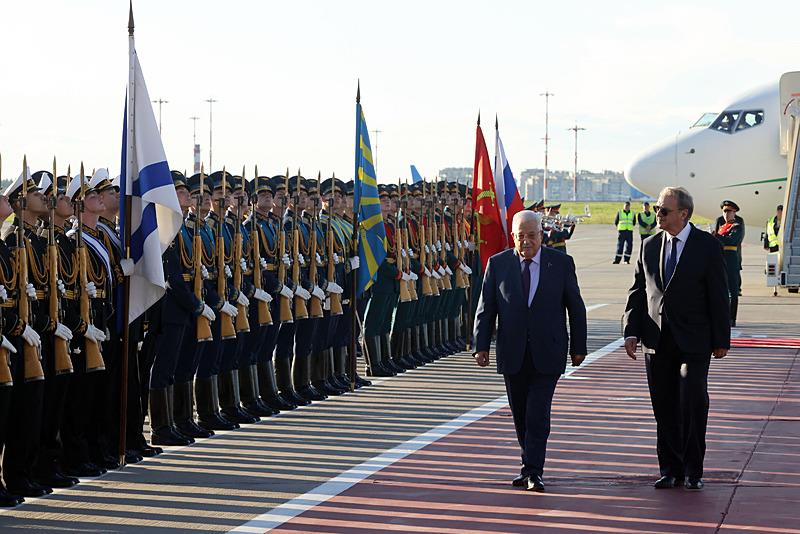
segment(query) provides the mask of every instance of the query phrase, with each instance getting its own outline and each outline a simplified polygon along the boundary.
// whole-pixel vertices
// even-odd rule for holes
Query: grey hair
[[[684,187],[666,187],[660,192],[659,197],[666,197],[671,196],[676,198],[679,209],[687,209],[688,213],[687,220],[691,219],[693,213],[694,207],[693,199],[689,192]]]
[[[537,212],[532,211],[523,209],[514,215],[512,221],[512,230],[518,228],[521,223],[526,222],[535,221],[538,229],[542,229],[542,214]]]

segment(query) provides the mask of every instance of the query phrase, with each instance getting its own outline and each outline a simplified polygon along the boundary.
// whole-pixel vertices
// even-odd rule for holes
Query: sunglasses
[[[654,205],[653,208],[656,213],[661,216],[664,217],[668,216],[671,212],[679,211],[687,208],[670,209],[662,206],[656,205]]]
[[[723,213],[729,213],[734,212],[737,210],[729,209],[722,209]]]

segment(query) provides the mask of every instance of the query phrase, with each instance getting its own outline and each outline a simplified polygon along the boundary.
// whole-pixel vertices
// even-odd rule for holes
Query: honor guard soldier
[[[622,210],[619,210],[615,217],[614,225],[616,226],[618,234],[617,247],[616,254],[613,263],[618,265],[624,257],[625,264],[629,264],[633,246],[633,229],[636,223],[634,215],[630,208],[630,201],[626,201]]]
[[[57,240],[65,241],[64,227],[66,219],[73,215],[72,205],[65,193],[68,177],[60,177],[57,189],[53,183],[52,173],[45,171],[39,171],[33,175],[41,192],[47,200],[48,216],[41,220],[40,236],[47,241],[47,281],[46,304],[49,316],[57,322],[56,328],[51,332],[42,336],[42,365],[45,377],[41,437],[41,444],[33,471],[35,481],[42,486],[57,488],[70,487],[78,483],[78,479],[64,475],[62,467],[63,453],[60,432],[64,419],[64,409],[73,369],[68,343],[73,337],[73,331],[81,328],[78,311],[65,308],[66,287],[63,281],[65,274],[71,274],[75,267],[74,247],[70,244],[64,248]],[[70,277],[69,293],[74,296],[74,277]]]
[[[220,394],[222,387],[219,381],[219,376],[225,345],[237,344],[234,321],[238,314],[236,298],[237,294],[229,283],[232,276],[231,264],[232,252],[228,243],[226,243],[223,217],[226,209],[231,203],[230,187],[231,183],[230,175],[223,171],[218,171],[209,176],[212,186],[212,196],[209,211],[205,218],[201,233],[204,257],[203,263],[208,265],[209,278],[206,282],[205,292],[213,302],[218,302],[217,306],[211,305],[217,317],[211,327],[213,340],[202,344],[195,382],[195,392],[199,425],[208,430],[230,430],[239,427],[239,423],[230,419],[220,412]]]
[[[176,371],[181,353],[181,345],[187,333],[193,331],[191,327],[201,315],[211,322],[215,319],[215,313],[192,291],[194,261],[193,238],[184,220],[179,232],[163,255],[164,274],[167,287],[165,295],[154,305],[147,336],[155,336],[155,349],[149,383],[150,426],[152,443],[156,445],[187,445],[195,442],[193,437],[182,433],[175,423]],[[177,198],[185,219],[193,203],[185,176],[181,172],[173,170],[172,176]],[[183,407],[187,402],[185,385],[178,394],[183,397],[179,402]]]
[[[42,354],[41,336],[52,335],[56,324],[47,314],[47,309],[37,299],[42,298],[46,287],[45,256],[47,244],[36,234],[39,216],[46,216],[47,204],[25,164],[23,172],[3,193],[15,210],[14,220],[4,236],[7,247],[15,252],[14,273],[3,280],[3,285],[11,289],[10,299],[17,306],[3,315],[4,319],[16,323],[11,331],[18,356],[16,365],[12,364],[12,384],[8,406],[8,419],[4,429],[3,476],[9,493],[21,498],[42,496],[53,491],[50,487],[43,486],[34,481],[33,465],[39,452],[45,383],[42,362],[51,356]],[[30,265],[23,270],[20,255],[24,255],[24,261]],[[23,271],[36,271],[29,277]]]
[[[567,254],[566,241],[570,239],[574,233],[575,227],[574,223],[561,220],[560,224],[551,225],[546,233],[544,244],[549,247],[557,249]],[[550,217],[557,218],[559,215],[561,204],[556,204],[546,208],[546,215]]]
[[[776,209],[776,215],[769,219],[766,224],[766,230],[764,236],[764,248],[771,253],[778,252],[780,244],[778,237],[783,211],[783,205],[778,205]]]
[[[642,241],[648,237],[656,233],[656,216],[655,212],[650,210],[650,206],[649,202],[643,202],[643,211],[637,215],[637,221],[639,228],[640,237]]]
[[[722,246],[725,263],[730,302],[730,320],[731,326],[736,326],[739,293],[741,284],[741,263],[740,256],[741,244],[744,237],[744,224],[741,218],[736,215],[739,210],[738,204],[730,200],[726,200],[721,203],[723,214],[723,221],[714,232]]]
[[[720,205],[720,209],[723,210],[723,214],[718,217],[715,222],[715,231],[718,231],[720,227],[726,223],[726,217],[724,212],[725,208],[725,203],[730,201],[723,201]],[[745,230],[745,222],[743,218],[738,215],[738,206],[736,209],[737,213],[734,218],[734,222],[738,223],[742,235],[742,239],[744,238]],[[741,243],[737,247],[739,271],[741,271],[742,265],[742,260]],[[737,295],[741,297],[741,276],[739,276],[739,281]]]

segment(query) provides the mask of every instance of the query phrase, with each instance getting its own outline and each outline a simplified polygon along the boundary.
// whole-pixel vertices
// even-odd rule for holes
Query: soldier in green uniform
[[[730,200],[725,200],[721,204],[723,212],[723,221],[714,232],[722,246],[725,261],[730,300],[730,318],[731,326],[736,326],[739,293],[741,284],[741,269],[740,250],[742,241],[744,237],[744,223],[739,221],[737,215],[739,208],[737,204]]]

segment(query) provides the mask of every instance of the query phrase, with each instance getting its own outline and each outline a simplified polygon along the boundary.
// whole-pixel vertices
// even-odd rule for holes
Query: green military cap
[[[206,179],[209,180],[212,185],[211,186],[214,190],[223,188],[223,181],[225,181],[225,185],[226,189],[230,191],[232,188],[233,183],[232,180],[232,176],[229,172],[225,171],[217,171],[207,176]]]
[[[272,185],[273,194],[277,194],[279,192],[286,192],[286,175],[276,175],[270,178],[271,187]]]
[[[172,170],[171,172],[174,188],[184,187],[188,189],[187,180],[185,176],[182,172],[176,170]]]
[[[398,198],[400,197],[400,193],[399,188],[397,184],[388,184],[387,187],[388,193],[389,191],[389,196],[393,198]]]
[[[419,196],[423,196],[423,182],[419,182],[408,185],[408,191],[411,195],[416,197]]]
[[[333,193],[337,193],[344,194],[345,184],[340,180],[334,177],[322,181],[320,187],[320,194],[325,197],[329,196]]]
[[[302,176],[293,176],[289,178],[288,188],[288,194],[293,195],[301,191],[306,191],[305,180]]]
[[[268,192],[273,195],[275,194],[272,178],[265,176],[260,176],[254,179],[252,189],[252,195],[255,196],[262,192]]]
[[[190,193],[193,194],[200,192],[200,173],[197,173],[188,178],[186,183]],[[210,179],[208,175],[203,175],[203,188],[205,193],[212,194],[212,187]]]
[[[725,200],[720,204],[720,208],[723,209],[726,207],[730,207],[736,211],[740,210],[739,206],[733,201],[731,200]]]
[[[389,198],[391,196],[389,190],[385,184],[378,184],[378,189],[379,197],[381,198],[385,197]]]
[[[354,194],[354,182],[355,181],[351,180],[349,181],[344,183],[344,192],[346,196],[353,196]]]
[[[306,190],[309,195],[314,195],[320,193],[318,188],[316,179],[305,179],[304,183]]]

